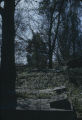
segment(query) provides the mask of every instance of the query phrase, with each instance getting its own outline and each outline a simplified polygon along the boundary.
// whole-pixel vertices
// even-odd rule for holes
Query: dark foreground
[[[75,119],[74,119],[74,115],[73,111],[30,111],[26,110],[25,112],[25,110],[21,111],[22,110],[18,111],[20,110],[12,111],[8,110],[6,111],[0,111],[0,119],[3,120],[8,120],[6,119],[11,120],[77,120]]]

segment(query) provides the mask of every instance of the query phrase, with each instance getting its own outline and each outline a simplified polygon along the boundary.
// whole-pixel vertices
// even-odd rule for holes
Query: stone
[[[67,100],[69,99],[65,99],[61,100],[50,102],[50,106],[51,108],[60,109],[71,110],[72,108],[71,107],[71,103]]]
[[[61,94],[62,93],[67,91],[65,90],[67,90],[65,86],[59,86],[61,87],[57,87],[52,90],[56,91],[57,94]]]

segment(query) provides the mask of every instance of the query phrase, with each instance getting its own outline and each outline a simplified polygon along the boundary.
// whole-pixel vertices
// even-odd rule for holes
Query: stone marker
[[[61,100],[50,102],[50,106],[51,108],[60,109],[71,110],[72,108],[71,107],[71,103],[67,100],[69,99],[65,99]]]

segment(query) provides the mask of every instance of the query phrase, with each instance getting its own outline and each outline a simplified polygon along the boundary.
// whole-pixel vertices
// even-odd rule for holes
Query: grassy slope
[[[29,71],[23,68],[19,72],[18,70],[17,81],[16,86],[21,88],[19,89],[22,90],[22,89],[27,90],[27,89],[31,91],[32,89],[32,91],[42,89],[53,88],[64,85],[67,87],[67,94],[69,98],[70,99],[71,99],[74,106],[76,110],[79,117],[82,117],[82,91],[80,83],[78,86],[77,86],[79,79],[81,82],[82,78],[82,69],[73,69],[75,70],[70,69],[69,73],[69,77],[68,78],[66,71],[65,74],[62,74],[62,72],[58,73],[52,72],[27,72]],[[39,98],[37,97],[44,98],[49,98],[54,94],[47,94],[43,93],[39,94],[39,97],[37,92],[36,96],[33,92],[23,92],[23,94],[20,90],[20,93],[17,95],[24,98],[26,97],[29,98],[36,98],[34,97]],[[75,86],[74,84],[73,84],[74,80],[77,81]],[[70,81],[73,80],[72,82]]]

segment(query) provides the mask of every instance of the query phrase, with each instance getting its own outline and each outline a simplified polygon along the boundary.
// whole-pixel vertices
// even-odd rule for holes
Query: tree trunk
[[[53,54],[53,51],[52,51],[52,45],[51,45],[51,30],[52,30],[52,22],[50,23],[50,29],[49,29],[49,33],[48,36],[49,36],[49,39],[48,39],[49,53],[48,53],[48,58],[49,58],[49,69],[52,69],[52,54]],[[52,21],[52,20],[51,20]]]
[[[75,39],[73,42],[73,58],[75,58]]]
[[[52,51],[50,49],[49,54],[49,69],[52,69]]]
[[[5,0],[4,7],[4,12],[2,18],[2,41],[1,56],[1,85],[0,90],[1,88],[0,92],[1,90],[0,104],[0,108],[3,109],[15,109],[16,105],[16,99],[15,88],[16,72],[15,64],[14,49],[14,41],[15,35],[14,20],[14,16],[15,4],[15,0]]]

